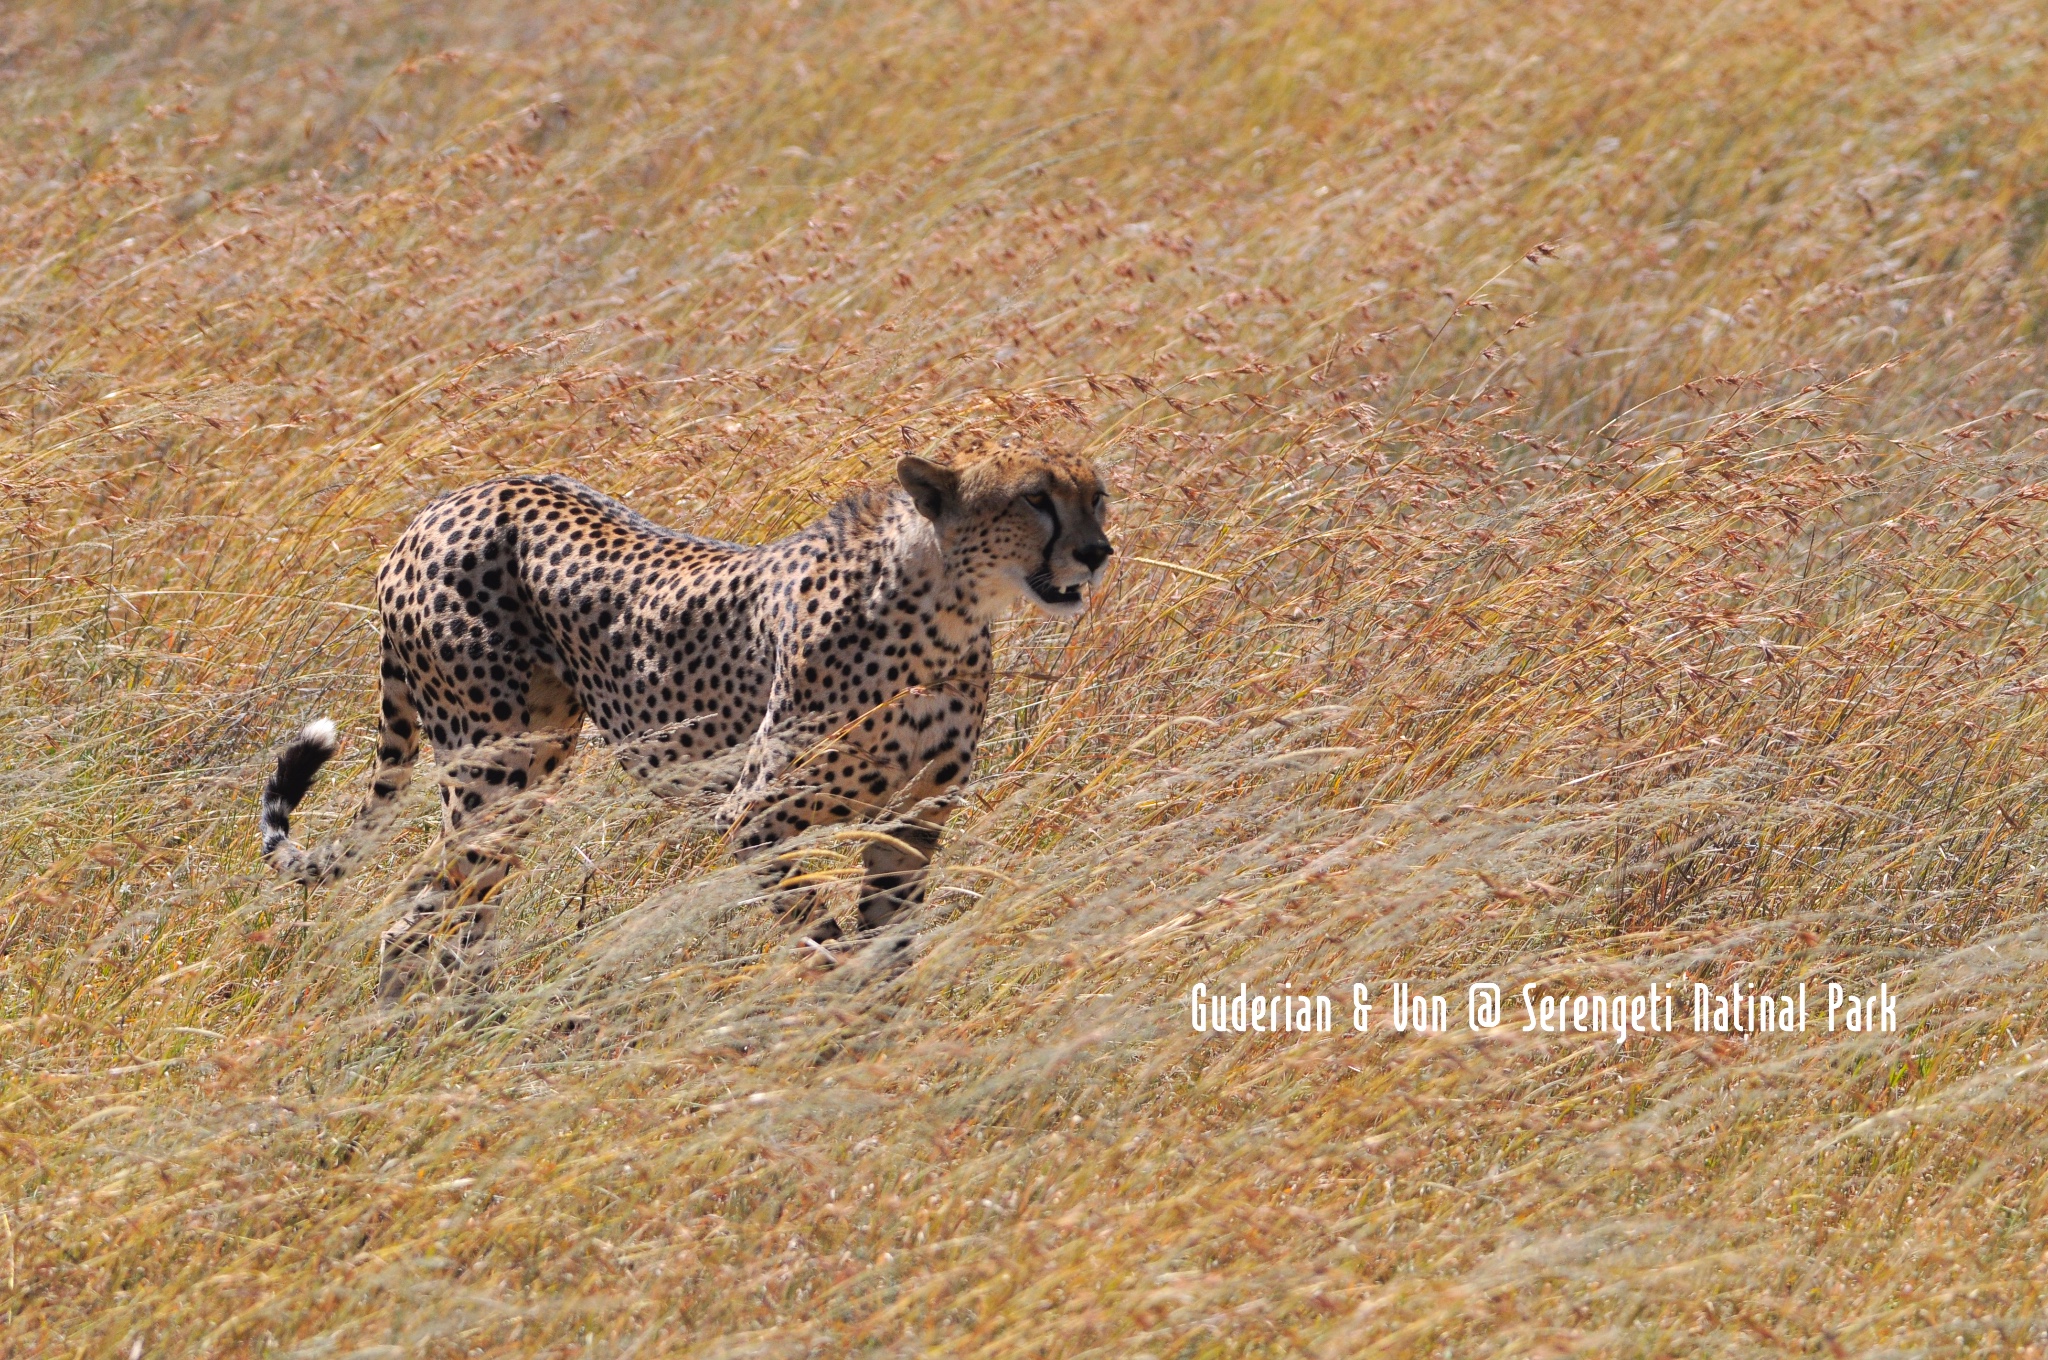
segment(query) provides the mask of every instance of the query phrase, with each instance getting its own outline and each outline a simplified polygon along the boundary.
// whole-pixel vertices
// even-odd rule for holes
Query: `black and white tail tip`
[[[300,804],[320,770],[339,748],[336,727],[330,719],[323,718],[306,725],[280,752],[275,769],[264,786],[261,811],[263,852],[266,858],[289,843],[289,816]]]

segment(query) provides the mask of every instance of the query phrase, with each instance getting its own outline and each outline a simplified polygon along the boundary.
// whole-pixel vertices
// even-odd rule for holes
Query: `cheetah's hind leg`
[[[517,852],[526,824],[545,802],[540,787],[564,765],[577,745],[575,733],[536,730],[458,752],[440,777],[445,823],[439,863],[414,875],[403,891],[404,909],[380,938],[377,998],[388,1006],[415,990],[476,992],[487,986],[496,965],[495,918],[498,911],[490,895],[520,863]]]

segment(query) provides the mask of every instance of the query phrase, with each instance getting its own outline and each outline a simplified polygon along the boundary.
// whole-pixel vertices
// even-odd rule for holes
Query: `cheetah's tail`
[[[409,781],[414,742],[391,743],[388,729],[370,794],[346,830],[330,841],[306,848],[290,840],[289,817],[304,798],[318,774],[339,748],[335,724],[325,717],[307,725],[280,751],[275,769],[264,785],[261,806],[262,850],[265,860],[290,881],[310,885],[339,879],[371,852],[396,822],[403,793]]]

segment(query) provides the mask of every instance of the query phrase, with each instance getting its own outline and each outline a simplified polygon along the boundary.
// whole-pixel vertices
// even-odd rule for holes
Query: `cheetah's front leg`
[[[833,750],[819,754],[815,764],[797,765],[782,776],[772,794],[758,799],[737,828],[740,858],[769,851],[813,826],[859,821],[874,823],[862,852],[863,870],[859,902],[859,931],[864,937],[887,926],[924,900],[929,866],[953,807],[947,791],[931,783],[928,766],[920,778],[905,779],[905,773],[855,751]],[[803,903],[782,913],[795,925],[809,925],[803,936],[816,944],[840,938],[844,932],[829,914],[817,920],[817,899],[808,896]]]
[[[746,858],[794,838],[811,827],[858,821],[876,824],[863,854],[860,924],[863,935],[890,924],[923,899],[930,861],[953,806],[952,795],[967,776],[985,707],[986,676],[978,672],[929,687],[914,687],[830,730],[819,730],[798,703],[771,706],[750,750],[747,775],[727,804],[739,857]],[[805,932],[815,943],[837,938],[842,932],[829,917]],[[815,898],[788,916],[809,921],[816,911]]]
[[[881,929],[923,901],[928,885],[928,869],[938,847],[943,825],[954,809],[949,802],[935,801],[912,818],[876,828],[878,833],[863,849],[863,876],[859,908],[859,926],[864,935]],[[805,933],[807,939],[820,942],[840,937],[838,922],[828,917]]]
[[[958,774],[963,761],[927,762],[914,771],[845,746],[827,746],[792,764],[746,801],[735,826],[738,857],[745,859],[771,850],[814,826],[860,821],[875,824],[863,850],[863,875],[859,908],[862,935],[884,928],[924,899],[930,863],[954,806],[949,796],[957,780],[939,784],[934,773]],[[805,938],[820,943],[841,937],[839,925],[828,915],[805,930]],[[813,922],[817,909],[815,898],[783,913],[797,925]]]

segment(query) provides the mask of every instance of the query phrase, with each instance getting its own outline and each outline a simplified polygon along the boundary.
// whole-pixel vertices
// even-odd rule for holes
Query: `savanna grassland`
[[[0,12],[0,1351],[10,1356],[961,1356],[2042,1354],[2048,1211],[2048,581],[2048,9],[2037,3],[1046,4],[80,3]],[[781,935],[715,827],[638,789],[593,745],[534,815],[526,870],[500,890],[504,961],[486,1005],[376,1007],[374,943],[409,864],[437,853],[431,780],[415,787],[406,833],[360,878],[312,892],[275,883],[256,859],[255,793],[280,739],[330,713],[346,744],[297,823],[316,836],[354,807],[372,751],[375,563],[410,515],[437,492],[508,469],[565,470],[676,526],[753,541],[791,530],[908,449],[944,458],[1015,438],[1087,452],[1111,480],[1118,556],[1084,620],[1005,625],[990,729],[909,969],[817,971]],[[1834,981],[1900,996],[1897,1032],[1805,1035],[1524,1035],[1516,992]],[[1320,990],[1339,1006],[1333,1035],[1194,1034],[1186,998],[1196,984]],[[1350,986],[1408,981],[1452,999],[1449,1033],[1348,1032]],[[1510,989],[1502,1031],[1464,1028],[1468,984]],[[843,878],[858,846],[826,835],[806,863]]]

